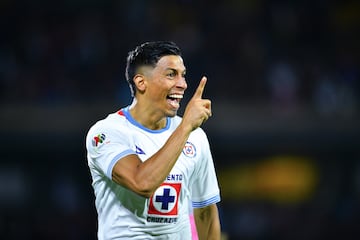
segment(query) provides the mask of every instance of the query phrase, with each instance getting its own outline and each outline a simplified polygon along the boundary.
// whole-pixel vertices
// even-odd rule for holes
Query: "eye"
[[[177,75],[176,74],[175,72],[171,72],[166,74],[167,77],[173,78]]]

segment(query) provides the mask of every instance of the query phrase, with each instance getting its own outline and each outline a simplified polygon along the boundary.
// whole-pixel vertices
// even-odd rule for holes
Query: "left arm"
[[[195,208],[194,211],[194,216],[197,230],[198,234],[199,240],[220,240],[221,236],[221,230],[219,217],[218,213],[218,209],[216,204],[212,204],[203,208]]]

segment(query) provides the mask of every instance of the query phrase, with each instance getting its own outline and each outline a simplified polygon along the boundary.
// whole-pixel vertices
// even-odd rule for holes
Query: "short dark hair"
[[[132,96],[135,96],[136,87],[133,79],[139,67],[144,66],[150,66],[155,67],[160,58],[164,56],[170,55],[174,55],[181,56],[181,51],[179,47],[173,42],[169,41],[156,41],[152,42],[146,42],[138,46],[133,50],[128,53],[125,76],[130,88]]]

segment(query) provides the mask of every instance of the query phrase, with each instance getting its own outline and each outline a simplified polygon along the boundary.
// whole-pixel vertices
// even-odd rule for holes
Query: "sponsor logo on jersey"
[[[157,215],[158,217],[165,216],[171,217],[172,216],[177,216],[178,212],[178,204],[181,187],[181,183],[163,183],[154,193],[150,200],[148,212],[149,215]],[[157,218],[158,222],[159,222],[163,221],[158,219]],[[164,220],[163,222],[168,223],[168,222]]]
[[[177,221],[177,217],[170,218],[158,217],[148,216],[147,218],[147,222],[163,223],[176,223]]]
[[[168,182],[171,181],[176,181],[178,182],[183,180],[183,174],[179,173],[180,174],[169,174],[166,179]]]
[[[136,149],[136,151],[135,149],[136,154],[145,154],[145,153],[140,147],[136,146],[135,145]]]
[[[106,139],[106,135],[102,133],[100,134],[99,134],[93,137],[92,141],[92,145],[95,147],[97,147],[102,144],[105,140]]]
[[[185,147],[184,145],[183,151],[182,151],[185,156],[192,158],[196,156],[196,150],[195,145],[190,142],[186,142]]]

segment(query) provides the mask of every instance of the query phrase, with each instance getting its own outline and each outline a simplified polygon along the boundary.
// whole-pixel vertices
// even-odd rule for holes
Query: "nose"
[[[185,77],[181,77],[183,76],[179,77],[179,78],[176,84],[176,87],[186,90],[184,89],[187,89],[187,83],[185,79]]]

